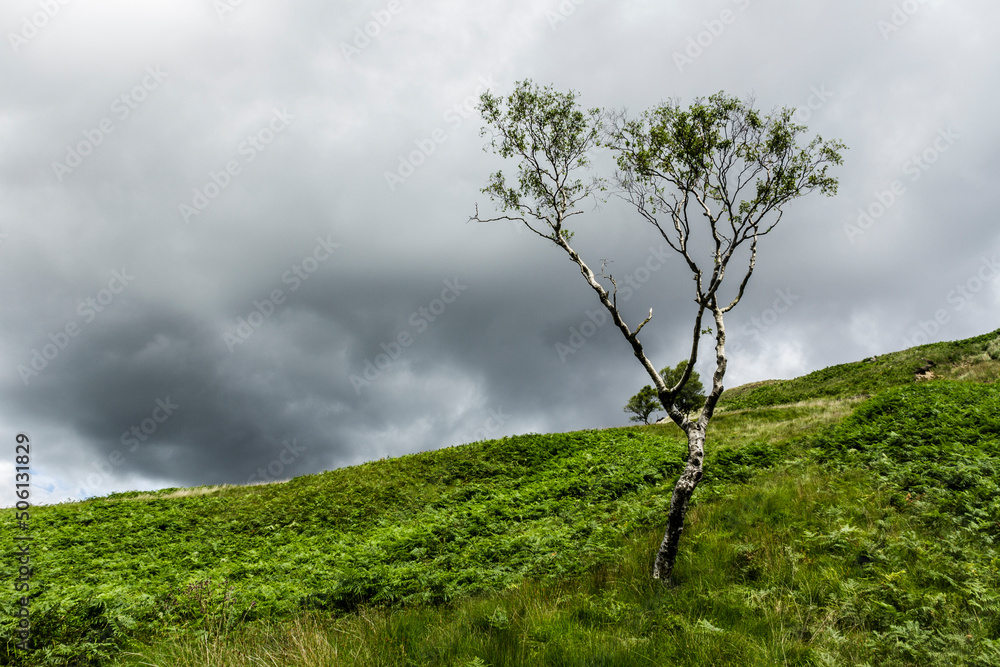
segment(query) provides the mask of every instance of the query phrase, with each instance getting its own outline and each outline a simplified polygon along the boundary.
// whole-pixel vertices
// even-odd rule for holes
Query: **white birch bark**
[[[507,214],[481,219],[477,205],[474,222],[515,221],[561,248],[578,267],[649,376],[668,415],[688,436],[687,463],[672,492],[667,529],[655,560],[653,578],[671,579],[690,501],[703,475],[707,426],[722,393],[727,364],[723,315],[739,304],[755,267],[758,240],[779,224],[786,203],[817,188],[829,196],[836,193],[837,179],[827,176],[827,166],[841,164],[841,142],[823,142],[818,137],[800,151],[794,139],[805,128],[792,123],[793,110],[785,109],[764,119],[747,104],[721,94],[697,103],[688,114],[672,103],[658,107],[638,121],[627,121],[624,112],[603,114],[612,127],[601,140],[604,122],[598,108],[585,115],[576,108],[575,93],[563,94],[524,81],[506,101],[487,92],[478,107],[491,130],[491,148],[503,157],[520,159],[517,186],[510,185],[499,171],[484,190]],[[565,227],[580,202],[606,188],[600,178],[588,185],[570,175],[589,166],[588,150],[602,144],[619,153],[616,178],[620,193],[687,264],[694,280],[697,309],[686,370],[674,387],[668,387],[644,351],[637,335],[652,318],[653,310],[633,331],[618,310],[614,277],[595,273],[569,244],[572,234]],[[674,403],[694,370],[701,337],[713,331],[701,329],[706,310],[714,318],[715,362],[711,391],[695,422]],[[743,243],[750,244],[747,268],[730,303],[720,307],[719,294],[730,261]],[[692,228],[705,218],[709,227],[711,272],[702,269],[690,251]],[[607,289],[600,278],[612,283]]]

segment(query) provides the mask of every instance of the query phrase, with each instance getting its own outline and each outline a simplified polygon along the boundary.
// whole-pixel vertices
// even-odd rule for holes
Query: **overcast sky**
[[[30,435],[34,502],[56,502],[127,490],[281,479],[371,460],[511,434],[573,430],[627,424],[622,405],[648,380],[618,332],[602,322],[595,296],[559,248],[509,223],[469,224],[474,208],[493,211],[480,190],[502,162],[484,150],[475,98],[487,88],[505,95],[523,78],[579,93],[583,106],[642,110],[674,97],[686,104],[719,91],[756,98],[758,108],[793,107],[810,132],[848,144],[837,198],[813,194],[790,205],[780,226],[761,243],[758,267],[744,300],[727,318],[732,353],[726,385],[791,376],[924,342],[968,337],[1000,328],[1000,227],[998,223],[1000,8],[987,0],[682,1],[541,0],[482,3],[388,0],[262,2],[258,0],[6,0],[0,15],[5,44],[0,50],[0,271],[3,324],[0,333],[0,431],[9,442],[0,465],[2,504],[11,505],[14,436]],[[624,310],[637,323],[653,307],[642,341],[657,367],[676,364],[689,348],[691,281],[677,256],[655,271],[663,244],[623,203],[614,200],[577,218],[575,245],[592,265],[611,259],[611,271],[637,285]]]

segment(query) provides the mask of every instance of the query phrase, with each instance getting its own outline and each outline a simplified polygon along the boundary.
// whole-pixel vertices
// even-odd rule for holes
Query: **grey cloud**
[[[338,3],[296,2],[280,7],[235,2],[221,17],[211,5],[68,3],[27,43],[0,56],[6,92],[0,111],[0,267],[5,318],[0,335],[0,425],[36,437],[41,498],[60,500],[134,487],[226,483],[292,476],[487,437],[624,424],[623,403],[647,381],[618,332],[597,322],[598,301],[557,249],[509,224],[469,224],[474,205],[490,206],[479,190],[501,163],[487,152],[469,103],[489,80],[502,93],[524,78],[580,92],[584,105],[640,110],[675,96],[684,102],[719,91],[755,96],[759,107],[794,106],[810,129],[849,144],[838,197],[801,199],[765,243],[749,293],[727,323],[735,349],[726,384],[792,375],[902,347],[909,341],[954,339],[995,329],[1000,279],[980,268],[1000,250],[994,207],[998,138],[990,77],[997,67],[996,8],[981,1],[960,6],[925,3],[885,36],[878,21],[892,18],[894,3],[801,4],[758,0],[698,5],[554,1],[471,8],[448,3]],[[687,353],[690,304],[685,268],[677,261],[651,272],[625,307],[636,322],[654,308],[644,341],[657,365],[673,364]],[[637,280],[657,239],[621,202],[612,201],[580,217],[576,242],[588,261]],[[0,26],[16,33],[39,7],[28,0],[5,7]],[[914,164],[950,127],[959,137],[915,171]],[[25,386],[19,367],[29,367],[36,350],[46,364]],[[692,38],[700,47],[697,57],[677,68]],[[468,287],[445,302],[446,280]],[[122,269],[135,277],[122,289],[111,280]],[[52,166],[84,151],[70,172]],[[364,49],[353,42],[369,27]],[[159,401],[178,405],[168,416]],[[199,211],[184,219],[182,204]]]

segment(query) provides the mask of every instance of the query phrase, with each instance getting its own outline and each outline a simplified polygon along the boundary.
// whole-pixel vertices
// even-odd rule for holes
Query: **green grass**
[[[504,438],[351,467],[271,485],[135,492],[33,510],[32,630],[37,649],[28,654],[13,649],[10,597],[0,599],[0,664],[23,665],[662,665],[1000,665],[1000,556],[993,542],[1000,537],[1000,400],[987,347],[998,333],[838,367],[790,381],[726,393],[726,408],[710,424],[705,478],[696,492],[676,571],[676,588],[649,579],[674,479],[682,466],[684,441],[674,425]],[[939,358],[935,373],[963,381],[914,382],[912,363]],[[15,578],[10,552],[0,561],[0,580]],[[0,518],[4,532],[14,532],[12,512]],[[903,365],[899,372],[876,366],[885,359]]]
[[[958,375],[974,367],[977,372],[974,377],[961,378],[972,381],[993,382],[1000,376],[1000,364],[989,356],[988,348],[997,346],[1000,335],[999,331],[960,341],[935,343],[879,356],[871,360],[835,365],[791,380],[759,382],[725,391],[719,409],[730,410],[763,407],[827,397],[870,396],[888,388],[908,384],[914,380],[914,371],[929,361],[935,362],[934,373],[940,377],[942,373]]]
[[[994,557],[958,535],[942,541],[940,531],[927,530],[923,510],[915,505],[896,507],[893,490],[877,486],[861,471],[830,477],[829,470],[814,463],[802,463],[762,474],[695,508],[679,566],[680,585],[668,589],[649,580],[650,561],[661,532],[646,530],[631,539],[616,562],[593,567],[580,576],[556,581],[531,579],[503,593],[435,607],[393,609],[370,607],[343,617],[300,615],[293,622],[262,624],[238,632],[209,634],[144,650],[123,664],[196,665],[538,665],[963,665],[1000,665],[1000,643],[997,639],[997,575]]]

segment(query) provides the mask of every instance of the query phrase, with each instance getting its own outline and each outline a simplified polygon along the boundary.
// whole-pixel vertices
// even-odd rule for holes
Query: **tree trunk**
[[[695,422],[688,431],[688,458],[686,466],[675,486],[672,496],[668,519],[668,527],[658,551],[653,571],[653,578],[669,580],[674,567],[686,515],[691,497],[703,474],[704,447],[706,430],[704,425]]]

